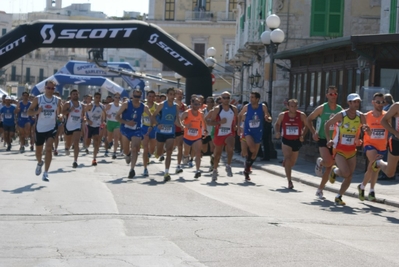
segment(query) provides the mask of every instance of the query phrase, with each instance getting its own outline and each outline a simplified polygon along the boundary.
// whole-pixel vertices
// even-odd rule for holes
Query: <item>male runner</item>
[[[366,122],[369,127],[371,131],[370,135],[367,133],[365,133],[363,143],[364,150],[368,159],[369,163],[362,183],[358,185],[359,194],[359,198],[362,202],[365,198],[364,193],[365,187],[370,181],[370,191],[367,198],[371,201],[376,201],[375,193],[374,188],[378,178],[378,172],[380,171],[374,172],[372,166],[377,156],[384,157],[388,151],[386,150],[387,144],[388,132],[381,124],[382,117],[387,113],[382,109],[385,104],[384,95],[381,93],[374,93],[372,101],[373,109],[365,114]]]
[[[114,151],[112,155],[112,159],[116,159],[117,155],[117,150],[120,137],[120,124],[116,119],[115,117],[121,106],[120,103],[120,93],[119,95],[118,93],[114,95],[114,101],[107,105],[106,109],[107,119],[107,126],[106,126],[108,134],[108,142],[110,145],[113,141],[114,150],[113,148]],[[108,155],[107,152],[108,148],[106,148],[106,156]]]
[[[203,112],[206,124],[206,127],[203,134],[202,147],[202,152],[205,153],[209,150],[211,154],[210,157],[210,163],[209,172],[213,171],[214,157],[213,152],[214,154],[214,144],[212,140],[213,136],[214,128],[214,126],[208,124],[209,120],[210,122],[211,115],[210,115],[214,107],[215,103],[215,101],[213,97],[208,97],[206,101],[206,107],[201,111]]]
[[[239,115],[239,125],[243,120],[244,124],[244,132],[243,136],[247,145],[248,154],[247,154],[244,172],[245,180],[250,181],[251,180],[249,176],[251,167],[257,156],[259,148],[261,144],[263,132],[263,127],[264,121],[272,122],[272,119],[266,107],[263,103],[259,103],[260,99],[260,94],[257,92],[251,92],[250,99],[250,103],[244,106],[241,111]],[[239,126],[238,131],[239,136],[242,130]],[[245,120],[242,119],[242,117],[245,113]]]
[[[182,114],[181,120],[185,126],[184,131],[184,135],[183,139],[184,143],[184,156],[187,160],[192,149],[195,155],[196,171],[195,178],[199,178],[201,175],[200,167],[201,159],[202,134],[204,129],[206,125],[204,119],[203,113],[200,111],[201,103],[197,97],[191,101],[191,107]]]
[[[275,124],[275,135],[276,139],[282,138],[282,150],[285,164],[284,165],[286,175],[288,182],[288,188],[293,189],[294,187],[291,178],[292,168],[296,163],[300,149],[304,140],[304,136],[306,133],[307,121],[305,113],[298,110],[298,101],[295,99],[289,99],[287,104],[288,110],[280,113],[277,120]]]
[[[64,104],[62,108],[62,112],[66,119],[64,130],[65,134],[65,151],[66,155],[70,155],[69,149],[73,143],[74,155],[74,160],[72,166],[73,168],[77,168],[78,166],[77,162],[79,154],[79,143],[81,136],[81,131],[83,116],[84,118],[85,106],[79,100],[79,94],[77,89],[73,89],[70,93],[71,100]]]
[[[15,123],[15,115],[17,112],[17,107],[13,104],[11,104],[11,97],[7,96],[4,100],[3,106],[0,111],[0,116],[3,116],[3,131],[4,139],[7,145],[7,147],[6,151],[10,151],[11,150],[13,137],[15,133],[16,124]]]
[[[156,128],[151,123],[151,118],[152,117],[143,112],[142,117],[142,128],[141,126],[143,138],[142,142],[143,152],[143,163],[144,169],[143,176],[149,176],[148,169],[149,159],[155,150],[156,144],[156,138],[155,140],[156,132]],[[145,104],[148,108],[152,116],[155,111],[157,107],[157,103],[154,102],[155,96],[155,91],[151,90],[147,92],[147,101]],[[130,156],[128,156],[127,163],[130,164]],[[149,127],[151,129],[149,132]]]
[[[123,103],[116,115],[116,120],[122,124],[120,128],[122,136],[123,147],[125,156],[131,157],[126,161],[128,162],[130,161],[131,168],[128,175],[128,178],[134,178],[135,174],[135,170],[134,169],[137,161],[138,155],[140,148],[140,144],[143,138],[143,135],[141,127],[142,123],[142,117],[143,113],[150,117],[151,113],[146,105],[140,102],[141,97],[143,93],[138,89],[133,89],[133,99],[131,100],[129,99]],[[152,129],[151,125],[148,129],[148,134]]]
[[[183,139],[184,129],[180,128],[181,127],[176,126],[175,131],[175,142],[174,146],[177,146],[177,163],[176,174],[183,172],[183,170],[181,167],[181,163],[183,155]],[[179,118],[187,109],[187,108],[186,104],[182,103],[183,96],[183,92],[179,89],[175,89],[175,103],[177,104],[179,111]]]
[[[166,146],[166,154],[165,167],[164,182],[172,180],[169,173],[169,169],[171,161],[171,155],[173,151],[174,140],[175,136],[175,125],[183,128],[183,127],[179,118],[179,110],[177,105],[174,101],[175,96],[175,92],[173,88],[169,88],[167,91],[167,99],[158,105],[152,117],[152,124],[158,123],[158,130],[156,135],[157,145],[157,155],[161,155],[164,145]],[[160,115],[158,119],[156,118],[158,114]]]
[[[53,95],[55,90],[56,82],[51,80],[45,81],[45,93],[34,98],[28,110],[28,116],[37,116],[36,123],[36,136],[35,140],[37,165],[35,173],[38,177],[41,174],[43,165],[45,165],[45,170],[42,177],[42,181],[49,181],[48,176],[48,172],[52,158],[52,149],[55,136],[57,131],[56,126],[56,122],[57,114],[60,114],[60,110],[61,100],[57,97]],[[43,146],[46,142],[45,152],[45,161],[43,164],[42,156]]]
[[[26,152],[25,151],[25,143],[26,141],[30,136],[31,131],[30,118],[27,113],[28,110],[31,103],[29,100],[29,93],[27,92],[23,92],[22,95],[22,99],[17,105],[17,114],[18,122],[17,124],[19,129],[20,149],[20,153]]]
[[[105,108],[101,101],[101,93],[97,92],[94,95],[94,102],[87,103],[85,110],[86,115],[87,131],[87,138],[85,139],[86,143],[85,146],[87,150],[91,143],[91,139],[93,139],[93,156],[92,165],[96,167],[97,163],[96,158],[98,153],[101,141],[100,136],[100,127],[104,122],[105,116]]]
[[[327,148],[327,142],[324,130],[324,126],[326,121],[330,119],[336,114],[342,110],[341,106],[337,104],[337,100],[338,92],[336,86],[332,85],[327,88],[326,93],[327,102],[319,106],[309,115],[308,120],[308,124],[314,140],[316,141],[319,149],[320,157],[318,157],[316,162],[315,171],[316,175],[321,176],[322,178],[319,186],[316,192],[316,196],[321,199],[324,199],[323,194],[323,190],[328,180],[328,178],[331,168],[334,163],[333,154],[332,148]],[[334,128],[333,124],[329,129],[330,136],[332,136]],[[316,130],[313,126],[313,122],[317,117]],[[324,174],[322,170],[323,166],[325,169]]]
[[[214,156],[214,167],[212,175],[212,180],[216,182],[218,175],[217,169],[220,160],[223,148],[224,147],[227,154],[227,161],[226,168],[227,176],[232,177],[233,175],[231,167],[231,164],[234,151],[234,145],[235,139],[234,137],[237,126],[237,114],[238,112],[236,107],[230,104],[230,99],[231,97],[229,92],[226,91],[221,94],[222,104],[215,107],[210,121],[209,120],[210,125],[215,125],[215,132],[213,140],[215,145]]]
[[[335,203],[338,205],[347,205],[342,199],[342,196],[346,191],[349,188],[356,165],[356,147],[362,145],[362,142],[359,137],[363,123],[364,129],[368,131],[364,115],[358,111],[360,105],[361,99],[359,95],[355,93],[347,95],[347,101],[349,108],[338,113],[332,118],[325,123],[325,133],[328,147],[334,147],[334,152],[336,165],[332,166],[329,176],[329,182],[334,183],[337,175],[344,178],[338,194],[335,198]],[[329,130],[331,126],[338,123],[340,124],[335,128],[336,131],[334,139],[331,139]]]

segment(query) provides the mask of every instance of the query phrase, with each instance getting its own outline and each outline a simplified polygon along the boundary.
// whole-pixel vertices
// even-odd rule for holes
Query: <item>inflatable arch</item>
[[[0,38],[0,68],[35,49],[42,47],[63,47],[86,48],[135,48],[140,49],[146,52],[174,71],[186,78],[186,101],[189,100],[191,95],[200,93],[206,97],[212,95],[212,84],[211,73],[204,60],[191,50],[179,42],[156,25],[134,20],[128,21],[61,21],[42,20],[29,24],[20,25]]]

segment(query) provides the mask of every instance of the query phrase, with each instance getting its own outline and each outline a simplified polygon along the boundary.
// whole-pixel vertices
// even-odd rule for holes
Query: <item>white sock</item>
[[[168,174],[169,173],[169,169],[165,169],[165,174]]]
[[[374,189],[370,189],[370,193],[375,191],[374,190]]]
[[[337,176],[339,174],[337,173],[339,169],[337,168],[335,168],[334,171],[334,172]]]
[[[365,188],[366,187],[362,184],[360,184],[360,187],[363,191]]]

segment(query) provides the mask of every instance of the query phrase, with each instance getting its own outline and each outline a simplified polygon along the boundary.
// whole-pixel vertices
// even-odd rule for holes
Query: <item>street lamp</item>
[[[280,19],[277,15],[273,14],[268,16],[266,20],[267,27],[271,30],[264,31],[261,35],[261,42],[265,45],[266,51],[269,55],[270,59],[269,74],[268,103],[271,114],[272,112],[272,95],[273,77],[274,55],[278,49],[278,45],[284,41],[285,35],[282,30],[278,28],[280,24]]]
[[[151,91],[150,90],[149,81],[146,81],[145,83],[145,87],[144,88],[145,92]]]
[[[207,56],[208,56],[205,60],[206,65],[208,66],[211,72],[212,72],[213,68],[216,66],[217,62],[217,60],[213,57],[215,56],[217,51],[214,47],[211,47],[207,49]]]
[[[182,77],[181,75],[175,72],[174,75],[174,76],[177,81],[177,89],[179,89],[180,85],[180,81]]]

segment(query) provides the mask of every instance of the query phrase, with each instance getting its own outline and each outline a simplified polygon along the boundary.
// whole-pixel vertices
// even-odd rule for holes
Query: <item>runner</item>
[[[205,153],[209,150],[210,154],[210,163],[209,172],[213,171],[214,157],[213,152],[214,154],[214,146],[215,148],[213,141],[212,142],[214,131],[214,126],[207,124],[210,120],[212,111],[214,107],[215,103],[215,101],[213,97],[208,97],[206,101],[206,106],[202,111],[205,117],[206,129],[204,130],[202,142],[202,152]]]
[[[143,163],[144,169],[143,176],[149,176],[148,169],[149,159],[155,150],[156,142],[155,138],[156,134],[156,126],[151,124],[151,116],[148,116],[145,112],[142,115],[142,128],[141,126],[143,138],[142,142],[143,152]],[[147,92],[147,101],[145,104],[148,108],[152,115],[155,111],[158,105],[154,102],[155,96],[155,91],[151,90]],[[130,156],[127,160],[128,165],[129,164]],[[148,132],[149,128],[152,128],[150,132]]]
[[[200,167],[201,159],[202,133],[206,126],[203,114],[200,110],[201,104],[200,99],[196,98],[191,101],[191,107],[182,114],[181,120],[185,126],[184,131],[184,135],[183,139],[184,143],[184,158],[188,158],[192,149],[195,153],[195,157],[196,169],[195,178],[199,178],[201,175]]]
[[[3,130],[4,140],[7,145],[7,147],[6,151],[10,151],[12,146],[12,143],[15,132],[16,125],[15,122],[15,115],[17,112],[17,107],[13,104],[11,104],[11,97],[7,96],[6,96],[3,103],[3,106],[0,111],[0,114],[3,118]]]
[[[224,147],[227,154],[227,163],[225,168],[228,177],[232,177],[233,175],[231,167],[231,164],[234,151],[234,145],[235,139],[234,137],[237,126],[237,108],[229,103],[231,97],[229,92],[226,91],[222,93],[222,104],[214,108],[211,119],[209,123],[216,126],[215,129],[215,133],[213,141],[215,145],[214,156],[214,163],[213,167],[212,180],[215,181],[217,180],[218,174],[217,168],[221,157],[222,151]]]
[[[307,122],[306,115],[302,112],[298,110],[298,101],[295,99],[289,99],[287,104],[288,110],[280,113],[275,124],[275,135],[276,139],[282,138],[282,150],[284,158],[284,166],[286,175],[288,182],[288,189],[293,189],[294,188],[291,177],[292,172],[292,168],[296,163],[300,149],[304,140],[304,135],[306,134]]]
[[[356,147],[362,145],[362,142],[359,137],[361,131],[362,123],[364,124],[364,130],[369,131],[364,115],[358,111],[360,105],[361,99],[359,95],[355,93],[347,95],[347,100],[349,108],[338,113],[325,123],[325,133],[328,147],[334,147],[334,154],[336,165],[332,166],[329,176],[329,182],[334,183],[337,175],[344,178],[338,194],[335,198],[335,202],[338,206],[347,204],[342,200],[342,196],[350,186],[352,176],[356,166]],[[330,139],[330,129],[332,125],[336,125],[338,122],[334,139]]]
[[[376,201],[375,193],[374,188],[378,178],[378,172],[380,171],[374,172],[372,167],[373,163],[378,156],[383,157],[387,152],[386,148],[387,146],[387,141],[388,133],[386,129],[381,125],[381,119],[387,113],[383,109],[385,102],[383,93],[374,93],[372,103],[373,105],[373,109],[365,114],[367,124],[370,128],[371,134],[365,134],[363,143],[365,152],[369,162],[364,178],[362,183],[358,185],[359,197],[362,202],[365,198],[364,193],[366,185],[370,182],[370,191],[368,197],[369,201]]]
[[[259,103],[260,99],[260,94],[257,92],[251,92],[250,99],[250,104],[245,105],[242,109],[239,115],[239,125],[243,121],[244,123],[243,136],[247,145],[247,153],[244,174],[246,182],[251,180],[249,176],[252,164],[255,161],[258,154],[258,151],[261,144],[263,132],[263,127],[264,121],[272,122],[272,119],[266,107],[263,103]],[[238,134],[241,135],[241,126],[238,129]],[[245,115],[245,119],[241,118]]]
[[[175,131],[175,141],[174,146],[177,147],[177,163],[176,174],[183,172],[183,170],[181,167],[181,163],[183,155],[183,134],[185,133],[184,129],[180,128],[181,127],[176,126]],[[177,104],[179,111],[179,116],[181,120],[181,116],[187,109],[187,108],[186,104],[182,103],[183,96],[183,92],[179,89],[175,89],[175,103]]]
[[[175,134],[175,124],[180,127],[184,128],[183,127],[179,118],[179,110],[177,105],[174,101],[175,96],[175,92],[173,88],[169,88],[167,91],[167,100],[166,100],[158,105],[157,108],[152,117],[153,123],[154,125],[156,122],[156,118],[158,114],[160,115],[158,119],[158,130],[156,135],[157,145],[157,155],[162,154],[163,147],[166,146],[166,154],[165,167],[164,182],[172,180],[169,173],[169,169],[171,161],[171,156],[173,149]]]
[[[105,112],[105,108],[101,101],[101,93],[97,92],[94,95],[94,101],[87,104],[85,109],[86,117],[87,129],[86,134],[87,132],[87,138],[85,138],[86,143],[84,144],[87,150],[90,146],[92,138],[93,140],[93,155],[92,166],[97,166],[97,162],[96,160],[100,145],[101,141],[100,136],[100,127],[104,122],[105,116],[106,118]]]
[[[41,174],[43,165],[45,165],[45,170],[42,177],[42,181],[49,181],[48,176],[48,172],[52,158],[52,149],[55,136],[57,131],[56,126],[56,121],[57,115],[61,112],[60,108],[61,100],[57,97],[53,95],[57,82],[50,80],[45,82],[45,93],[34,98],[28,110],[28,116],[37,116],[36,123],[36,129],[35,133],[36,137],[35,141],[37,165],[35,173],[38,177]],[[42,160],[43,144],[46,143],[45,152],[45,161]]]
[[[327,88],[326,93],[327,102],[319,106],[309,115],[308,120],[308,125],[311,132],[313,138],[317,143],[319,149],[320,157],[317,158],[315,167],[315,171],[316,175],[322,177],[320,184],[316,192],[316,196],[320,199],[324,199],[323,194],[323,190],[328,180],[329,175],[331,168],[334,163],[332,147],[328,148],[327,145],[326,134],[325,136],[324,128],[325,122],[330,119],[336,114],[342,110],[341,106],[337,104],[337,99],[338,93],[336,86],[332,85]],[[332,136],[334,129],[334,124],[329,129],[330,136]],[[316,130],[313,125],[313,122],[317,117]],[[325,170],[323,174],[323,166]]]
[[[55,157],[56,156],[58,155],[58,148],[60,138],[62,142],[63,139],[64,129],[64,123],[65,121],[62,113],[57,116],[56,124],[57,126],[57,133],[55,137],[54,144],[54,149],[53,153]],[[58,91],[55,91],[53,96],[60,97],[60,95]],[[62,111],[63,102],[61,99],[61,109]]]
[[[27,140],[30,136],[31,128],[30,122],[30,118],[27,113],[29,107],[31,103],[29,100],[29,93],[27,92],[23,92],[22,95],[22,99],[17,105],[17,114],[18,124],[17,122],[20,142],[20,153],[26,152],[25,151],[25,145]]]
[[[106,110],[107,117],[107,121],[108,143],[111,145],[112,143],[114,147],[114,151],[112,155],[112,159],[116,159],[117,157],[117,150],[120,137],[120,124],[115,118],[115,117],[121,106],[120,103],[120,93],[119,95],[118,93],[114,95],[114,101],[107,105]],[[108,150],[106,150],[106,157],[108,154]]]
[[[372,166],[374,171],[377,172],[379,169],[386,174],[387,177],[391,178],[395,178],[396,173],[397,165],[399,161],[399,102],[396,102],[390,107],[388,111],[384,116],[381,121],[381,125],[392,134],[388,141],[388,161],[381,160],[383,159],[378,159],[374,161]]]
[[[81,136],[81,131],[83,116],[84,118],[85,105],[79,101],[79,94],[77,89],[73,89],[70,93],[71,100],[64,104],[62,108],[62,112],[66,119],[64,130],[65,134],[65,154],[68,156],[70,153],[69,149],[73,143],[74,155],[74,160],[72,166],[73,168],[77,168],[78,166],[77,162],[79,154],[80,149],[79,148],[79,144]]]
[[[117,113],[115,117],[117,121],[121,123],[120,131],[121,130],[124,153],[125,154],[127,163],[130,163],[131,167],[128,176],[130,179],[135,177],[135,171],[134,169],[137,161],[138,155],[140,148],[140,144],[143,138],[143,135],[141,127],[142,123],[142,116],[144,112],[148,117],[151,117],[151,113],[146,105],[140,102],[142,94],[141,90],[137,89],[133,89],[133,99],[131,100],[129,99],[123,103],[121,107]],[[149,126],[147,134],[149,134],[152,130],[152,126]]]

